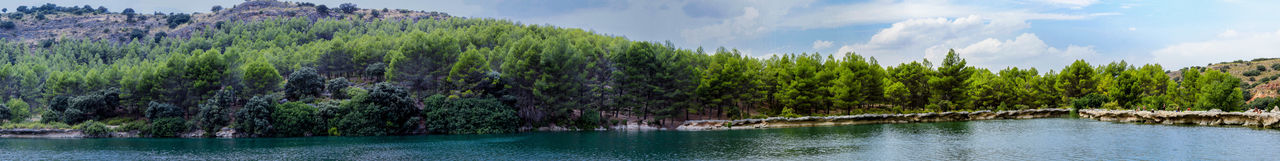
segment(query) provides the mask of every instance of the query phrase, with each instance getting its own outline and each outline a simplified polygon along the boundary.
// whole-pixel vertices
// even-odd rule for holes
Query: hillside
[[[1228,62],[1212,63],[1207,66],[1208,69],[1214,69],[1226,72],[1235,77],[1240,78],[1243,83],[1242,87],[1246,93],[1253,97],[1246,96],[1251,102],[1252,99],[1270,97],[1280,97],[1280,94],[1277,93],[1280,88],[1280,72],[1280,58],[1259,58],[1248,61],[1240,60]],[[1181,79],[1181,70],[1169,72],[1169,75],[1176,80]]]
[[[379,9],[356,9],[348,13],[339,9],[339,6],[331,6],[325,14],[320,13],[316,5],[309,3],[285,2],[270,0],[249,1],[214,12],[200,13],[134,13],[132,21],[129,20],[129,14],[123,13],[125,9],[110,9],[104,8],[88,10],[89,5],[68,7],[51,4],[31,7],[25,11],[14,11],[0,16],[0,21],[14,22],[13,28],[0,30],[0,37],[7,40],[24,42],[35,45],[44,40],[78,39],[103,40],[125,42],[134,38],[151,37],[159,33],[163,36],[177,38],[188,38],[190,33],[217,27],[219,22],[247,21],[251,22],[269,19],[291,18],[322,19],[349,19],[370,21],[377,19],[395,20],[404,19],[411,20],[428,18],[435,19],[450,18],[447,13],[403,10]],[[179,22],[179,16],[190,16],[189,21]],[[171,20],[174,26],[170,27]]]

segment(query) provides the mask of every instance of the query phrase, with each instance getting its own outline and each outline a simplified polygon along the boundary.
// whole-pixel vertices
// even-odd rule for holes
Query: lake
[[[723,131],[573,132],[540,132],[498,135],[452,135],[373,137],[315,137],[293,138],[203,139],[153,138],[51,139],[0,139],[0,160],[320,160],[779,160],[1101,160],[1269,160],[1280,157],[1275,151],[1280,145],[1280,130],[1233,127],[1155,125],[1104,122],[1072,118],[1021,119],[933,123],[888,124]]]

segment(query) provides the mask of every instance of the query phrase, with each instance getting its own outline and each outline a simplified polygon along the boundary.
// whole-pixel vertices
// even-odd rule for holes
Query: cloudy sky
[[[1124,60],[1137,64],[1158,63],[1170,69],[1234,60],[1267,57],[1280,57],[1280,18],[1279,1],[1212,0],[1196,1],[1163,1],[1035,0],[928,1],[898,1],[882,0],[860,1],[785,0],[717,0],[695,1],[644,0],[591,1],[571,0],[531,0],[523,1],[484,0],[476,1],[448,0],[317,0],[312,2],[334,6],[352,1],[362,8],[397,8],[446,12],[456,16],[511,19],[527,24],[544,24],[587,29],[644,41],[670,41],[683,48],[705,47],[709,49],[720,47],[735,48],[753,56],[763,57],[784,53],[817,53],[828,54],[852,52],[875,57],[885,66],[927,58],[936,62],[953,48],[973,65],[988,68],[1002,68],[1009,66],[1059,69],[1077,58],[1096,63]],[[35,5],[50,2],[61,5],[103,5],[115,11],[129,6],[141,12],[207,12],[212,5],[230,6],[243,1],[101,0],[53,0],[49,1],[0,1],[0,7],[13,8],[19,5]]]

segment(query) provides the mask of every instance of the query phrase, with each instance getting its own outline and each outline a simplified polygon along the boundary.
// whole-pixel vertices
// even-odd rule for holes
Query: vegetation
[[[1171,79],[1164,68],[1154,63],[1137,67],[1122,61],[1095,66],[1080,59],[1058,71],[1019,68],[987,69],[974,67],[952,50],[938,66],[927,60],[884,66],[874,58],[851,53],[828,55],[816,53],[781,54],[767,58],[754,58],[724,47],[713,51],[678,48],[669,43],[639,42],[579,29],[523,24],[502,20],[475,18],[361,20],[328,18],[285,18],[256,21],[230,21],[189,33],[169,33],[188,36],[147,40],[145,30],[128,43],[72,38],[49,40],[45,46],[0,39],[0,86],[13,118],[19,118],[15,100],[50,124],[83,122],[123,117],[147,121],[124,124],[153,136],[168,137],[198,129],[210,134],[227,126],[246,136],[290,136],[325,135],[358,136],[427,133],[509,133],[520,127],[558,126],[589,130],[621,118],[650,125],[667,125],[687,119],[817,115],[1075,107],[1141,109],[1243,110],[1242,80],[1217,70],[1202,68],[1180,69],[1178,79]],[[345,3],[331,12],[352,13],[361,10]],[[133,9],[122,12],[133,20]],[[330,13],[322,4],[315,9]]]

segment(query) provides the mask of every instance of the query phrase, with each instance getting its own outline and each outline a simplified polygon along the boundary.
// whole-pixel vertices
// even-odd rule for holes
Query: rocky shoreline
[[[923,113],[909,114],[868,114],[841,116],[789,118],[775,117],[764,119],[720,120],[700,120],[686,121],[675,129],[685,131],[725,130],[746,129],[773,128],[824,126],[853,125],[866,124],[905,123],[932,122],[965,121],[978,120],[1005,119],[1022,119],[1056,117],[1070,114],[1070,109],[1029,109],[1027,110],[1004,111],[994,112],[989,111],[961,112]]]
[[[1154,111],[1120,110],[1087,109],[1078,111],[1080,117],[1102,121],[1121,122],[1143,123],[1164,124],[1183,124],[1206,125],[1225,125],[1273,128],[1280,126],[1280,113],[1272,112],[1231,112],[1209,111]]]

